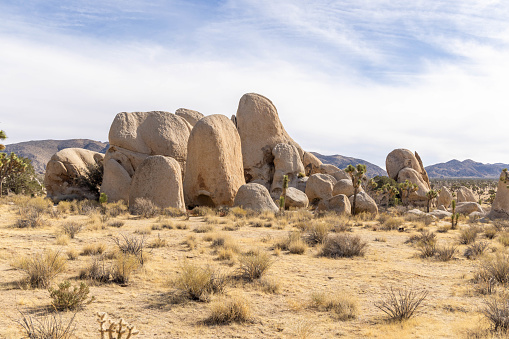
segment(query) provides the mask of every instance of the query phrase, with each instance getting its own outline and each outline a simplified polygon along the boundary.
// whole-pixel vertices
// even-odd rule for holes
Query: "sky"
[[[83,138],[107,141],[110,124],[118,112],[162,110],[172,112],[181,107],[197,110],[206,115],[219,113],[229,117],[236,113],[240,96],[254,91],[271,99],[287,132],[303,149],[329,155],[337,154],[364,159],[385,168],[385,158],[393,149],[404,148],[418,152],[426,166],[454,159],[471,159],[485,163],[509,163],[509,152],[506,147],[507,125],[509,110],[509,2],[492,0],[337,0],[227,0],[223,1],[143,0],[0,0],[0,127],[8,136],[6,144],[32,140]]]

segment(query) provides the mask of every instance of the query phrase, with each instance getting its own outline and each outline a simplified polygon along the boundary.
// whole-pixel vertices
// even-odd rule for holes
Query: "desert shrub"
[[[125,225],[125,222],[123,221],[116,220],[118,221],[112,221],[108,223],[108,226],[115,227],[115,228],[119,228]]]
[[[142,266],[145,260],[144,254],[144,250],[146,245],[146,238],[143,236],[139,237],[133,236],[129,236],[121,233],[121,237],[117,237],[113,238],[113,240],[117,246],[120,251],[125,254],[130,254],[136,257],[139,261]]]
[[[226,324],[234,322],[241,323],[249,321],[251,317],[250,307],[246,299],[242,297],[238,296],[234,296],[229,299],[225,299],[214,302],[211,306],[211,313],[210,317],[205,321],[211,325],[220,324]]]
[[[494,226],[489,226],[484,229],[484,234],[486,238],[490,239],[494,239],[498,231],[497,230]]]
[[[446,225],[444,226],[445,225],[437,227],[437,232],[442,233],[446,233],[451,229],[451,225]]]
[[[240,250],[238,246],[233,240],[230,236],[223,234],[219,234],[213,238],[211,245],[211,247],[216,248],[228,249],[237,254]]]
[[[182,222],[178,223],[175,226],[175,228],[180,230],[184,230],[188,229],[188,225],[186,223]]]
[[[161,238],[159,234],[158,233],[158,237],[148,244],[148,247],[151,248],[157,248],[166,247],[167,245],[167,244],[166,240]]]
[[[434,257],[437,253],[437,246],[435,241],[430,241],[432,242],[420,242],[417,244],[418,248],[420,254],[418,255],[422,258],[429,258]]]
[[[351,296],[344,293],[331,294],[327,294],[323,292],[316,292],[311,295],[311,307],[317,308],[318,310],[329,311],[334,312],[337,317],[341,320],[347,320],[356,318],[358,312],[358,308],[357,301]]]
[[[458,240],[460,244],[465,244],[467,245],[475,241],[475,240],[477,236],[479,232],[480,234],[480,229],[476,226],[470,226],[462,229],[461,229]]]
[[[62,318],[60,313],[48,313],[41,317],[37,318],[25,314],[20,311],[22,318],[16,321],[22,328],[27,338],[32,339],[68,339],[75,338],[74,333],[76,328],[74,321],[76,314],[76,312],[68,322],[65,322]]]
[[[144,228],[139,228],[134,231],[135,234],[144,235],[150,235],[152,230],[151,228],[147,227],[142,227]]]
[[[131,276],[133,272],[139,268],[140,264],[139,257],[135,255],[128,253],[120,253],[117,257],[113,264],[111,271],[111,278],[112,282],[124,285],[128,284]]]
[[[366,242],[362,241],[359,236],[355,236],[343,234],[329,234],[326,238],[323,245],[319,255],[332,258],[347,257],[360,256],[364,256],[367,245],[368,246]]]
[[[83,170],[75,180],[75,184],[80,187],[86,187],[89,192],[93,194],[96,200],[99,199],[100,193],[100,187],[102,183],[104,170],[102,164],[89,164],[84,172]]]
[[[198,242],[197,244],[197,239],[195,235],[189,235],[183,243],[184,244],[188,246],[190,250],[197,248]]]
[[[83,249],[81,253],[81,255],[86,256],[97,255],[101,254],[105,251],[106,247],[106,245],[102,243],[98,243],[100,244],[92,244],[86,245]]]
[[[67,254],[68,260],[77,260],[79,255],[79,253],[74,249],[69,249],[66,254]]]
[[[122,215],[127,213],[129,209],[127,205],[121,199],[120,201],[111,203],[106,203],[101,206],[103,206],[104,214],[105,214],[113,218],[118,217],[116,216]]]
[[[503,232],[502,234],[501,232],[497,238],[498,242],[500,242],[504,247],[508,247],[509,245],[509,233],[507,232]]]
[[[500,331],[506,333],[509,329],[509,300],[506,296],[499,298],[492,298],[485,301],[485,305],[482,312],[485,317],[489,322],[493,331]]]
[[[83,225],[79,223],[71,221],[72,222],[67,222],[63,223],[62,228],[63,233],[67,235],[72,239],[74,239],[76,234],[80,232],[83,227]]]
[[[505,285],[509,282],[509,255],[505,254],[497,254],[496,255],[486,259],[481,262],[476,273],[475,280],[478,281],[485,281],[492,280],[496,283],[500,284]]]
[[[49,288],[50,298],[52,298],[52,306],[57,310],[72,310],[83,307],[83,305],[87,304],[93,301],[94,297],[88,299],[89,289],[88,285],[82,281],[79,287],[75,286],[71,289],[71,282],[67,280],[59,284],[57,289]]]
[[[405,243],[416,244],[419,246],[423,244],[435,244],[436,242],[436,234],[427,230],[423,230],[419,233],[421,234],[413,235],[409,238],[409,239],[405,241]]]
[[[423,301],[428,295],[428,291],[424,290],[419,291],[411,287],[407,287],[396,289],[391,287],[387,291],[384,299],[375,303],[375,306],[387,315],[388,320],[393,321],[403,321],[411,318],[421,306]]]
[[[212,225],[204,224],[202,225],[200,225],[193,229],[194,232],[197,233],[205,233],[209,232],[213,230],[213,226]]]
[[[200,217],[209,216],[215,216],[216,214],[216,212],[212,208],[204,206],[199,206],[197,207],[196,207],[191,211],[192,215],[197,216],[202,216]]]
[[[97,282],[101,282],[104,283],[109,282],[111,274],[111,268],[109,265],[107,268],[104,258],[99,258],[94,260],[90,265],[80,271],[79,276],[80,279],[85,279]]]
[[[244,218],[248,216],[248,211],[240,207],[236,206],[229,209],[229,215],[231,215],[235,217],[236,218]]]
[[[240,266],[239,268],[240,276],[246,280],[251,281],[261,278],[264,273],[268,270],[273,263],[268,253],[260,250],[250,251],[241,255],[239,258],[239,262]]]
[[[180,267],[181,271],[175,283],[175,287],[185,293],[188,298],[192,300],[207,301],[210,294],[215,293],[223,293],[229,280],[228,276],[216,271],[209,266],[203,267],[184,261]]]
[[[262,278],[257,280],[256,284],[259,289],[266,293],[271,294],[275,294],[279,293],[280,289],[280,285],[277,281],[273,279]]]
[[[384,220],[382,224],[382,229],[387,230],[395,230],[402,226],[403,225],[405,221],[403,218],[397,217],[389,217]]]
[[[28,283],[31,288],[47,288],[54,277],[55,277],[65,269],[66,261],[64,257],[58,252],[49,250],[44,252],[29,256],[23,257],[17,262],[15,266],[25,272],[28,276]]]
[[[299,238],[292,239],[288,244],[288,251],[293,254],[304,254],[307,248],[307,246],[305,242],[303,241],[301,237],[297,237]]]
[[[447,261],[452,260],[457,251],[457,247],[453,245],[448,245],[442,246],[438,245],[435,249],[435,258],[440,261]]]
[[[332,226],[330,224],[323,222],[312,222],[308,228],[307,230],[306,239],[307,242],[313,245],[318,244],[322,244],[325,239],[330,231],[331,231]]]
[[[42,212],[36,207],[29,205],[19,207],[19,213],[20,217],[16,220],[15,227],[20,228],[34,228],[43,226],[47,223],[43,216],[44,213]]]
[[[153,203],[151,200],[144,198],[136,198],[134,202],[135,203],[130,204],[129,209],[130,213],[134,215],[140,216],[142,218],[151,218],[156,216],[160,212],[159,208],[155,205]]]
[[[468,258],[468,259],[476,257],[483,254],[488,247],[489,246],[489,242],[485,241],[481,241],[479,242],[474,242],[472,243],[468,246],[467,247],[464,252],[464,256]]]
[[[57,206],[57,210],[61,213],[63,213],[63,214],[71,212],[71,202],[63,200],[59,202]]]

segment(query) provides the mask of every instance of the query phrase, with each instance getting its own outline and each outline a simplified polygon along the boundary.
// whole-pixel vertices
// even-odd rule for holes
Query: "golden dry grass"
[[[123,234],[140,237],[134,233],[151,229],[155,223],[162,227],[145,235],[149,259],[141,266],[124,261],[130,274],[127,284],[97,283],[90,286],[90,295],[96,299],[75,315],[77,338],[91,338],[98,334],[95,312],[106,312],[117,318],[123,318],[141,331],[138,337],[187,338],[297,338],[466,338],[468,334],[485,330],[488,326],[481,313],[485,297],[478,292],[478,285],[473,280],[480,264],[498,253],[502,255],[509,252],[497,235],[492,239],[479,232],[477,239],[489,242],[489,248],[479,258],[467,259],[463,254],[468,245],[458,244],[461,228],[470,226],[460,220],[460,228],[443,233],[437,232],[438,228],[450,225],[448,219],[427,225],[403,221],[404,232],[380,229],[378,221],[365,216],[350,219],[331,215],[315,220],[308,211],[288,212],[280,219],[268,214],[253,218],[241,209],[220,218],[207,209],[190,216],[166,217],[158,221],[156,217],[143,219],[123,214],[113,217],[124,224],[119,228],[110,226],[93,213],[91,217],[70,212],[73,207],[62,204],[58,209],[62,212],[58,219],[45,214],[48,223],[40,227],[23,229],[12,227],[18,218],[16,205],[0,204],[0,297],[3,303],[0,313],[0,338],[20,338],[22,331],[15,321],[21,318],[17,308],[37,317],[51,302],[48,291],[44,289],[22,289],[19,284],[26,276],[22,271],[14,268],[15,259],[21,256],[32,256],[47,250],[59,251],[68,259],[65,269],[52,280],[52,287],[66,279],[78,279],[79,273],[101,256],[107,268],[121,270],[123,261],[114,255],[106,256],[117,249],[113,239]],[[307,234],[307,226],[316,221],[328,224],[332,234],[344,231],[369,243],[364,256],[334,259],[319,256],[323,245],[318,243],[297,256],[274,245],[280,239],[289,240],[289,232]],[[175,283],[181,275],[183,260],[198,267],[209,267],[230,276],[222,294],[211,293],[206,302],[175,299],[178,292]],[[410,284],[429,291],[421,312],[414,318],[401,324],[387,323],[374,303],[382,299],[388,287]],[[444,262],[419,258],[417,247],[404,242],[424,228],[435,233],[439,244],[455,244],[458,249],[453,260]],[[347,322],[322,310],[328,307],[309,307],[311,293],[323,290],[332,295],[345,290],[355,303],[355,318],[346,316]],[[261,279],[248,280],[238,279],[240,263],[245,253],[257,253],[267,253],[271,263]],[[242,305],[227,303],[239,296],[248,300],[248,321],[232,322],[220,326],[207,323],[213,312],[229,315]],[[56,244],[64,222],[76,222],[86,225],[75,239],[68,239],[68,244]],[[86,248],[95,249],[104,246],[103,255],[76,256]],[[163,238],[166,246],[147,246],[156,242]],[[253,227],[251,220],[261,223],[263,227]],[[207,233],[194,232],[211,226]]]

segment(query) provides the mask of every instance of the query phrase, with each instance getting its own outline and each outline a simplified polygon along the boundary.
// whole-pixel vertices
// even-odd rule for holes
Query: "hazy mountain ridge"
[[[105,153],[109,145],[108,143],[86,139],[70,139],[68,140],[40,140],[23,142],[7,145],[4,152],[8,153],[13,152],[20,156],[28,158],[32,160],[32,164],[37,173],[45,173],[45,168],[52,155],[63,149],[70,148],[82,148],[101,153]]]
[[[425,167],[429,177],[432,178],[498,178],[504,168],[509,168],[509,164],[498,163],[492,164],[485,164],[468,159],[463,161],[459,161],[455,159],[445,163],[441,163]]]
[[[371,178],[378,175],[381,176],[387,176],[387,172],[378,166],[367,161],[360,159],[338,155],[333,155],[329,156],[320,154],[316,152],[310,152],[318,158],[322,163],[335,165],[337,167],[341,169],[345,169],[351,163],[354,167],[358,164],[362,164],[366,165],[367,172],[367,176]]]

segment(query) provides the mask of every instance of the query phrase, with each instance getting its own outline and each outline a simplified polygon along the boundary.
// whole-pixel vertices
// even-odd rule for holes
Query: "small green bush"
[[[94,297],[88,299],[89,289],[88,285],[82,281],[79,287],[75,286],[71,289],[71,282],[67,280],[59,284],[57,289],[49,288],[50,297],[52,298],[52,303],[53,307],[57,310],[72,310],[83,307],[83,305],[87,304],[93,301]]]

